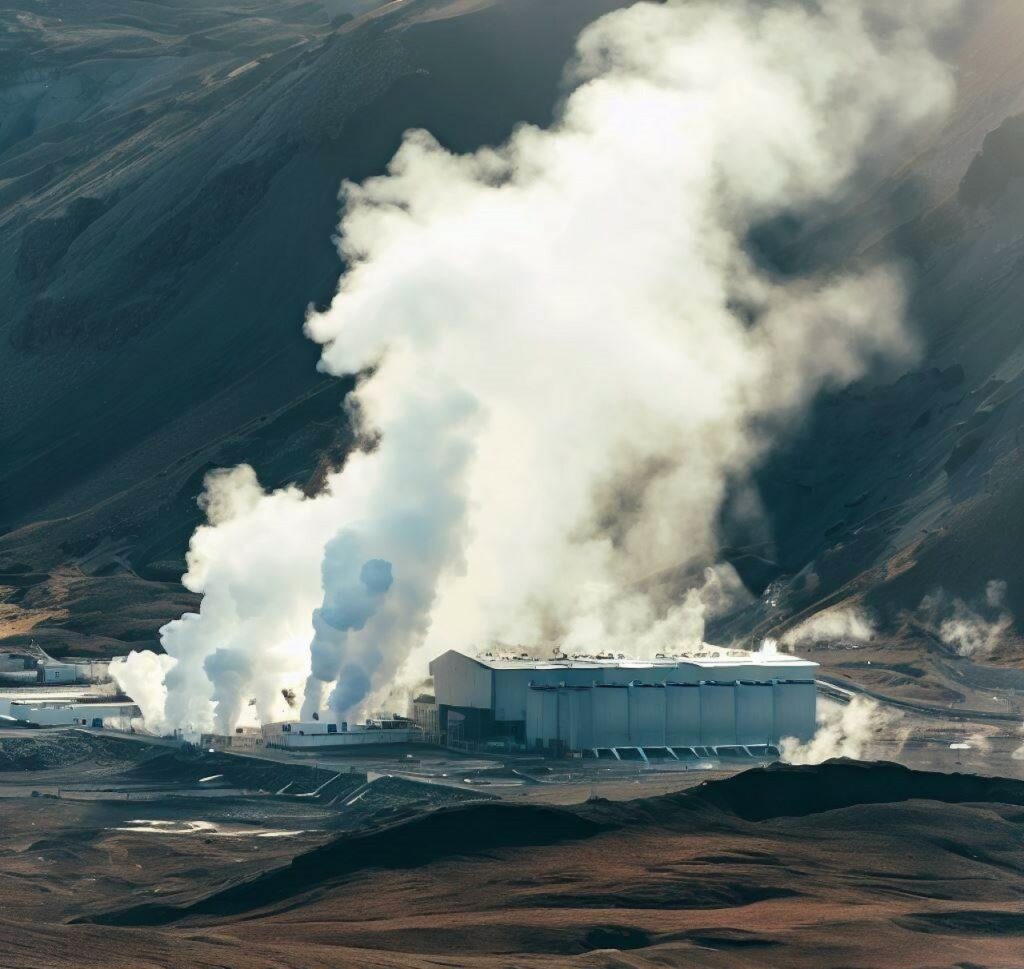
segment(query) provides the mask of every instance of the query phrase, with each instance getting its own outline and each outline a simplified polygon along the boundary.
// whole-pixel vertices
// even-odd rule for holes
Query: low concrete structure
[[[19,689],[0,690],[0,716],[45,726],[67,725],[72,726],[105,727],[127,731],[131,729],[133,719],[141,717],[141,710],[131,699],[103,687],[82,687]]]
[[[71,726],[100,727],[126,731],[132,728],[132,720],[141,717],[140,708],[130,701],[114,703],[91,702],[64,704],[40,704],[32,702],[15,701],[8,703],[0,703],[0,716],[43,726]]]
[[[200,744],[204,747],[211,747],[215,749],[238,751],[256,751],[261,749],[266,745],[261,727],[249,726],[238,726],[231,734],[223,735],[211,734],[202,736]]]
[[[109,670],[110,662],[102,660],[70,660],[60,661],[49,659],[40,664],[41,681],[47,684],[68,683],[102,683],[110,680]]]
[[[59,685],[109,682],[110,678],[109,671],[110,661],[79,659],[55,660],[35,647],[33,652],[20,653],[14,652],[0,653],[0,683],[9,685],[38,683],[48,685]]]
[[[406,743],[421,739],[420,731],[413,722],[405,718],[382,718],[370,719],[364,724],[350,725],[346,722],[328,722],[320,720],[275,722],[266,724],[261,728],[265,746],[269,748],[298,749],[347,748],[373,744],[389,744]]]
[[[78,680],[79,672],[75,664],[59,662],[50,660],[40,665],[41,681],[47,684],[62,683],[72,683]]]

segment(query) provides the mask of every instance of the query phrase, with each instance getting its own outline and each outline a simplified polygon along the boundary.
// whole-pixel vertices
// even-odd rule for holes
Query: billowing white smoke
[[[782,638],[783,645],[790,649],[812,644],[841,642],[856,644],[865,643],[871,640],[876,632],[872,618],[864,611],[851,607],[829,609],[818,613],[785,632]]]
[[[816,764],[835,757],[862,759],[873,742],[896,739],[901,745],[903,737],[897,726],[900,716],[893,711],[883,710],[876,701],[859,695],[844,705],[828,700],[818,700],[818,728],[813,738],[804,743],[792,737],[781,740],[781,761],[793,764]]]
[[[566,647],[651,651],[700,643],[704,605],[698,594],[680,602],[655,578],[666,570],[714,562],[717,518],[729,481],[744,475],[819,390],[861,377],[877,356],[909,354],[898,275],[884,267],[781,282],[753,264],[743,248],[750,229],[775,215],[812,208],[844,187],[870,145],[874,154],[903,148],[942,117],[951,97],[950,75],[927,49],[940,3],[827,0],[814,4],[735,1],[637,5],[599,20],[579,38],[574,90],[550,130],[523,126],[500,148],[453,156],[422,131],[409,133],[385,176],[347,187],[340,243],[348,266],[331,309],[308,319],[308,334],[324,346],[321,368],[333,374],[371,371],[357,391],[359,411],[377,447],[355,454],[315,500],[290,491],[263,495],[245,469],[211,482],[211,523],[193,538],[186,585],[205,594],[201,614],[165,626],[162,643],[177,663],[167,677],[166,720],[175,724],[230,726],[252,694],[260,717],[283,714],[280,688],[306,689],[306,713],[320,704],[333,681],[336,711],[357,711],[404,668],[419,679],[425,654],[440,648],[557,640]]]

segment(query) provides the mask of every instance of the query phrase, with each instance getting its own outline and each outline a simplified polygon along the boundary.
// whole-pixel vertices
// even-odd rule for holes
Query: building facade
[[[91,701],[76,702],[72,701],[8,700],[4,699],[0,701],[0,716],[44,726],[76,726],[98,728],[107,728],[124,731],[132,730],[132,721],[141,718],[140,708],[130,701],[101,702]]]
[[[736,653],[641,661],[609,658],[583,658],[542,661],[519,658],[470,657],[452,649],[436,658],[429,666],[434,679],[440,733],[449,744],[469,746],[491,744],[502,740],[531,749],[559,753],[637,748],[664,748],[777,747],[785,736],[807,741],[816,729],[816,692],[813,662],[783,654]]]
[[[369,719],[363,724],[350,725],[346,722],[326,722],[321,720],[272,722],[263,725],[261,729],[264,745],[269,748],[298,749],[346,748],[374,744],[401,744],[420,740],[419,732],[414,723],[406,718],[382,718]]]
[[[253,726],[237,726],[231,734],[223,735],[211,734],[201,735],[201,747],[242,752],[255,752],[261,750],[265,743],[262,728]]]
[[[419,694],[412,700],[410,712],[411,718],[419,728],[424,742],[434,744],[440,743],[441,738],[440,733],[437,698],[428,694]]]

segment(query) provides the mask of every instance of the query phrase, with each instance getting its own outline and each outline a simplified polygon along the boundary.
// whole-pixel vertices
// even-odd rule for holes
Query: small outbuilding
[[[347,748],[373,744],[395,744],[421,740],[420,732],[412,720],[402,717],[380,717],[369,719],[363,724],[350,725],[346,722],[330,722],[318,719],[303,721],[281,721],[264,724],[261,729],[265,746],[289,749]]]

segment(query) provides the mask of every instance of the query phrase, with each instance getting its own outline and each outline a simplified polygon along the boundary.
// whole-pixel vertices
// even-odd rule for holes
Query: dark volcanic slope
[[[730,554],[758,589],[776,577],[759,607],[716,631],[720,634],[778,634],[826,606],[855,606],[874,614],[883,633],[874,652],[853,657],[827,649],[813,656],[841,674],[883,690],[945,702],[965,699],[940,674],[956,652],[936,635],[939,623],[921,608],[922,599],[937,592],[977,606],[990,579],[1006,582],[1006,608],[1018,620],[986,660],[1019,667],[1024,664],[1020,617],[1024,616],[1024,560],[1019,554],[1024,518],[1019,511],[1024,493],[1024,332],[1018,319],[1024,288],[1024,180],[1024,71],[1011,49],[1024,28],[1024,10],[1013,2],[988,0],[967,6],[967,23],[950,52],[958,74],[958,102],[949,125],[927,149],[837,208],[767,229],[759,243],[762,256],[783,273],[814,268],[825,253],[830,260],[893,259],[905,268],[910,289],[909,315],[922,349],[917,367],[822,397],[808,422],[758,471],[757,484],[771,527],[753,536],[738,528]]]
[[[157,627],[196,603],[178,584],[203,475],[214,467],[250,462],[268,487],[291,481],[311,490],[349,444],[339,407],[351,384],[315,374],[315,349],[300,333],[305,306],[329,299],[340,269],[332,244],[339,182],[380,172],[408,126],[425,126],[456,151],[502,140],[518,121],[549,121],[573,38],[585,23],[626,0],[423,0],[381,6],[368,0],[242,0],[229,6],[198,0],[115,3],[104,0],[19,0],[0,11],[0,545],[0,640],[36,640],[52,652],[112,651],[154,644]],[[1018,0],[977,0],[945,45],[959,75],[959,100],[949,124],[919,155],[873,175],[829,210],[795,213],[752,234],[752,252],[782,274],[883,256],[906,265],[922,357],[911,374],[892,373],[828,397],[756,475],[766,521],[752,531],[748,515],[723,514],[724,557],[764,601],[708,631],[713,639],[781,631],[828,605],[854,605],[874,611],[883,633],[872,653],[820,652],[815,658],[872,687],[938,703],[965,699],[948,673],[953,651],[918,607],[934,590],[975,602],[989,579],[1004,579],[1009,611],[1024,616],[1023,498],[1024,332],[1018,321],[1024,283],[1024,64],[1018,49],[1024,15]],[[991,657],[1004,665],[1023,665],[1018,624]]]
[[[291,481],[314,488],[323,462],[338,462],[348,442],[339,406],[350,384],[316,375],[316,350],[300,332],[306,306],[331,298],[341,268],[332,243],[340,182],[382,171],[408,126],[425,126],[457,151],[499,141],[520,121],[548,121],[576,33],[619,0],[527,0],[498,4],[413,0],[391,15],[329,21],[327,6],[297,0],[120,4],[23,1],[0,12],[0,290],[5,294],[0,313],[0,534],[0,636],[26,632],[53,652],[124,649],[154,642],[158,625],[196,603],[178,584],[204,473],[214,467],[249,461],[268,487]]]
[[[100,965],[115,949],[126,965],[143,952],[151,965],[310,966],[611,966],[785,967],[789,969],[844,967],[1019,969],[1024,933],[1024,783],[968,776],[919,774],[894,765],[832,762],[821,767],[754,771],[678,795],[627,803],[592,802],[574,811],[490,803],[442,810],[408,822],[337,839],[253,880],[247,865],[238,884],[181,907],[118,897],[97,924],[7,924],[4,929],[28,966],[64,966],[77,943],[82,966]]]

